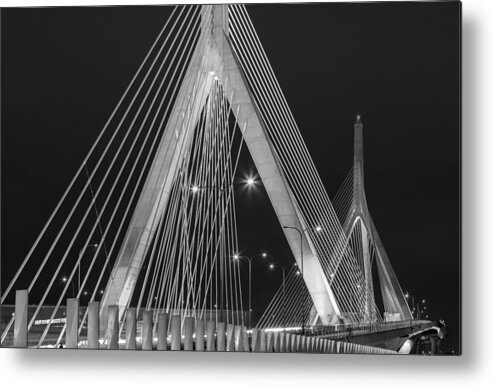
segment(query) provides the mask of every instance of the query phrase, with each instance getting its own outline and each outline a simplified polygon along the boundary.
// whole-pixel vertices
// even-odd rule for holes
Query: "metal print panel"
[[[460,2],[395,3],[241,5],[188,5],[143,7],[2,9],[2,185],[1,346],[22,348],[274,352],[341,354],[460,354]]]

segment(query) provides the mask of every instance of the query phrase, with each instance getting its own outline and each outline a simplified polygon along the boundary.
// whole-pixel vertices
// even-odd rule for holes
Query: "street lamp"
[[[252,263],[255,258],[265,258],[267,257],[267,253],[263,252],[263,253],[255,255],[251,257],[244,256],[236,254],[233,257],[234,260],[238,261],[241,259],[247,259],[249,266],[249,294],[248,309],[248,313],[249,319],[248,317],[249,328],[251,328],[251,318],[252,310],[251,306],[252,284]]]
[[[80,292],[81,288],[81,269],[83,250],[84,250],[88,247],[93,247],[97,248],[98,246],[97,242],[96,244],[89,244],[85,247],[81,248],[79,252],[78,275],[78,293]]]
[[[318,232],[319,232],[323,231],[321,226],[311,227],[307,227],[303,229],[301,229],[295,226],[283,226],[284,229],[291,229],[295,230],[299,233],[300,237],[300,247],[301,253],[300,257],[301,261],[301,273],[303,281],[304,279],[304,275],[305,275],[304,271],[303,250],[303,237],[306,231],[315,229],[314,230]],[[302,306],[302,314],[303,318],[302,325],[302,334],[304,334],[305,330],[305,325],[306,315],[305,306],[306,300],[304,300]]]
[[[283,327],[285,331],[286,325],[286,301],[285,282],[285,268],[281,265],[280,267],[282,271],[282,286],[283,304],[282,302],[283,308],[282,312],[283,314]],[[270,263],[269,267],[271,270],[275,270],[275,265]],[[297,271],[297,274],[299,274],[299,271]]]
[[[75,298],[75,288],[73,283],[71,280],[70,284],[72,288],[72,298]],[[69,279],[65,276],[62,277],[62,282],[66,283],[68,280]]]
[[[193,184],[190,188],[193,194],[197,194],[200,190],[210,188],[215,188],[222,192],[223,191],[224,191],[228,188],[230,188],[237,185],[242,185],[246,184],[246,186],[251,187],[253,187],[257,182],[254,177],[249,177],[245,180],[238,182],[233,182],[230,184],[225,186],[213,185],[206,185],[202,186],[202,185]]]

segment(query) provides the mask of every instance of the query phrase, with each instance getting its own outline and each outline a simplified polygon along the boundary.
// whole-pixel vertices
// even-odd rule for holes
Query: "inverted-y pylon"
[[[257,110],[253,99],[228,39],[228,10],[226,5],[202,6],[202,31],[184,79],[173,110],[140,197],[102,300],[102,315],[106,314],[108,305],[119,305],[121,315],[130,302],[148,249],[168,202],[173,181],[183,148],[189,146],[190,137],[208,96],[213,80],[219,81],[228,99],[255,165],[281,225],[289,224],[304,230],[307,226],[297,207]],[[341,314],[334,295],[312,246],[309,236],[303,235],[303,244],[298,235],[284,230],[288,242],[300,268],[301,266],[301,245],[303,245],[303,276],[322,323],[329,324]]]
[[[358,114],[354,127],[354,153],[352,177],[352,200],[343,224],[343,228],[350,241],[357,232],[358,244],[361,250],[362,262],[360,262],[365,276],[363,298],[363,306],[365,313],[365,318],[369,323],[377,320],[373,285],[372,264],[372,256],[370,249],[374,249],[374,256],[377,267],[386,318],[403,319],[412,319],[412,315],[389,259],[377,231],[368,209],[364,185],[363,129],[361,118]]]

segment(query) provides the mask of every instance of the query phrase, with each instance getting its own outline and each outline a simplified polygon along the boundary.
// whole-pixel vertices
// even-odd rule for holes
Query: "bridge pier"
[[[27,348],[28,342],[28,290],[17,290],[15,296],[15,312],[14,335],[14,347],[19,348]]]
[[[153,344],[153,334],[152,330],[153,320],[153,313],[154,312],[147,310],[143,312],[142,338],[142,350],[152,350]]]
[[[136,308],[131,307],[127,309],[125,325],[125,349],[134,350],[136,349]]]
[[[158,324],[157,328],[158,334],[158,344],[157,349],[160,350],[167,350],[168,326],[169,317],[167,313],[160,313],[158,316]]]
[[[78,340],[79,336],[78,332],[79,324],[79,298],[67,298],[66,323],[66,340],[65,347],[71,349],[78,349]]]
[[[89,303],[88,307],[87,328],[87,333],[88,349],[99,349],[100,322],[99,321],[99,301],[93,301]]]
[[[119,309],[118,305],[109,305],[108,308],[108,313],[107,334],[106,338],[107,340],[107,349],[119,349]]]

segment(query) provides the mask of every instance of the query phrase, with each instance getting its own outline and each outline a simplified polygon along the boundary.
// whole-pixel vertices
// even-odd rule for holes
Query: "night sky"
[[[426,301],[431,319],[445,319],[450,337],[441,345],[444,350],[459,349],[460,325],[460,8],[459,2],[421,3],[393,3],[293,5],[255,5],[248,8],[258,34],[331,199],[352,165],[353,124],[356,114],[361,114],[365,132],[365,182],[369,209],[403,289]],[[32,244],[167,18],[169,7],[137,7],[10,9],[2,10],[2,105],[2,290],[10,279]],[[242,255],[252,255],[265,250],[270,254],[269,262],[287,265],[294,261],[264,190],[260,187],[254,192],[238,192],[239,242]],[[281,273],[268,271],[267,262],[254,265],[253,307],[257,319],[281,282]],[[239,174],[250,175],[255,167],[245,157]]]

